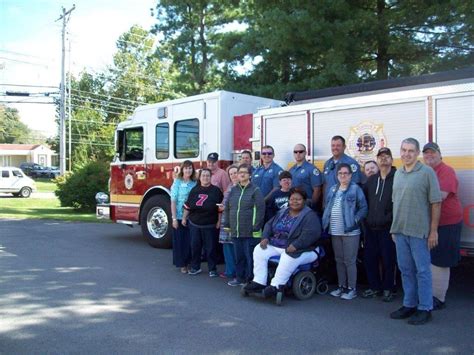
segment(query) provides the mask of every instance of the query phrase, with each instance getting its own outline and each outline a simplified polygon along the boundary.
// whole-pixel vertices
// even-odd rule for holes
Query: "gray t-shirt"
[[[418,161],[412,171],[407,172],[404,167],[396,171],[394,179],[392,198],[393,202],[393,220],[390,232],[393,234],[402,234],[413,237],[423,238],[427,238],[430,232],[431,214],[431,204],[440,203],[442,198],[438,180],[434,171],[431,167],[426,166]]]

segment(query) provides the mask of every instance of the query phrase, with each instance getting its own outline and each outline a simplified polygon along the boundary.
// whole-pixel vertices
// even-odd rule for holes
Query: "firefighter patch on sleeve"
[[[313,175],[318,176],[320,175],[320,171],[316,168],[314,169],[313,170]]]
[[[351,168],[352,172],[356,172],[357,170],[357,168],[356,164],[351,164]]]

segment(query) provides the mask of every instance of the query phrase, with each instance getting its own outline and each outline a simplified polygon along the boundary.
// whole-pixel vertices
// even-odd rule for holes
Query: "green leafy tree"
[[[345,1],[321,0],[317,2],[305,0],[286,1],[248,0],[240,2],[244,25],[248,25],[247,30],[230,33],[220,42],[222,46],[217,52],[224,63],[223,69],[228,87],[240,91],[279,98],[287,91],[314,89],[363,81],[421,74],[435,71],[456,69],[473,62],[472,28],[473,18],[472,6],[460,0],[423,0],[419,1],[383,0],[359,0]],[[241,71],[246,66],[251,69]]]
[[[188,95],[210,91],[222,87],[223,83],[219,63],[215,54],[219,47],[225,26],[231,24],[240,17],[239,1],[223,0],[199,0],[195,1],[175,0],[163,0],[158,2],[155,13],[157,20],[152,32],[162,35],[163,39],[157,51],[157,56],[164,61],[171,61],[177,74],[173,83],[176,91],[184,95]]]
[[[0,143],[30,143],[28,144],[35,143],[38,141],[32,142],[33,138],[31,135],[31,131],[28,126],[21,122],[19,113],[17,109],[8,107],[0,104]]]

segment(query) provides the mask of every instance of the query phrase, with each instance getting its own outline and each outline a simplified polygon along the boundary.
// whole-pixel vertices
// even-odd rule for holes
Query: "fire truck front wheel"
[[[172,244],[172,231],[171,225],[167,222],[171,219],[170,204],[169,200],[165,196],[157,195],[147,200],[141,213],[140,222],[143,234],[147,241],[152,247],[161,248],[171,248]]]

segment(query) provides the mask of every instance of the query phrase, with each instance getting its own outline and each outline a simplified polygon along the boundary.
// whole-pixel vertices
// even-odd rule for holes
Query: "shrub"
[[[63,207],[71,207],[86,211],[94,211],[96,203],[95,198],[95,194],[100,191],[106,192],[108,188],[109,170],[109,163],[102,161],[91,161],[81,166],[75,171],[56,178],[57,189],[55,193]]]

